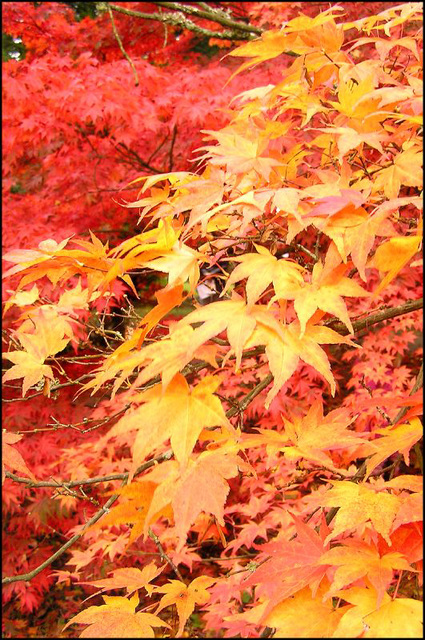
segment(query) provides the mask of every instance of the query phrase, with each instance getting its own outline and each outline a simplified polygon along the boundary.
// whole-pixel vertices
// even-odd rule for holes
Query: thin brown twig
[[[183,578],[178,568],[164,550],[160,541],[158,537],[150,527],[148,533],[149,537],[153,540],[156,545],[158,549],[162,559],[166,561],[171,567],[178,578],[182,582],[184,582]]]
[[[139,82],[138,75],[136,69],[132,60],[125,50],[115,24],[114,18],[112,13],[111,8],[108,3],[106,3],[112,26],[113,32],[123,56],[124,56],[130,65],[131,69],[132,69],[135,80],[135,85],[138,86]]]

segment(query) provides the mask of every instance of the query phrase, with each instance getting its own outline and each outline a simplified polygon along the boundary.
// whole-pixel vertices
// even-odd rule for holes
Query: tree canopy
[[[3,592],[5,637],[294,637],[422,637],[422,348],[422,4],[414,3],[123,2],[7,2],[3,11],[3,370]]]

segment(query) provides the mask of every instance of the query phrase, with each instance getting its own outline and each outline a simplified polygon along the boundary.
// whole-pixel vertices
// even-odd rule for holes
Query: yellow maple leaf
[[[373,257],[369,262],[368,266],[377,268],[380,271],[386,273],[384,278],[374,292],[375,296],[383,290],[397,275],[401,270],[416,254],[419,250],[422,243],[422,236],[420,232],[418,235],[392,238],[385,243],[379,246]]]
[[[375,491],[371,485],[363,483],[359,484],[348,481],[331,481],[332,488],[328,489],[321,499],[321,506],[339,507],[335,518],[332,532],[326,537],[325,544],[343,532],[361,527],[370,522],[376,530],[387,542],[391,546],[390,534],[393,523],[401,504],[399,497],[383,491]]]
[[[4,353],[3,357],[15,363],[3,376],[3,381],[23,378],[23,397],[29,388],[39,383],[44,378],[52,380],[54,376],[52,368],[44,363],[47,358],[63,350],[69,341],[69,337],[64,337],[64,327],[67,323],[63,324],[58,316],[53,320],[39,308],[38,315],[28,322],[34,333],[24,333],[22,325],[16,334],[23,348],[23,351],[12,351]]]
[[[376,173],[374,184],[375,191],[382,190],[388,199],[398,198],[401,186],[410,186],[422,188],[423,182],[422,159],[422,151],[415,148],[410,148],[396,155],[392,165]]]
[[[172,449],[176,458],[182,466],[185,466],[201,432],[205,427],[226,426],[233,431],[233,428],[226,417],[220,401],[214,393],[220,384],[220,378],[213,376],[207,376],[196,386],[191,389],[182,374],[175,374],[164,393],[161,384],[131,397],[134,404],[142,403],[135,409],[129,410],[109,431],[108,438],[137,429],[137,433],[133,448],[133,462],[129,476],[151,452],[170,438]]]
[[[322,638],[331,637],[347,607],[341,607],[335,610],[332,601],[323,602],[323,597],[326,590],[327,581],[323,580],[317,592],[313,596],[312,589],[308,586],[300,590],[291,597],[284,600],[272,609],[263,622],[269,627],[275,628],[274,637],[279,638],[302,638],[311,637]]]
[[[124,588],[127,590],[127,596],[131,596],[136,591],[141,588],[145,587],[163,571],[164,566],[158,567],[153,561],[149,564],[144,566],[142,570],[136,567],[132,567],[117,569],[111,573],[111,577],[104,579],[88,582],[81,581],[81,584],[87,584],[95,587],[101,590],[89,597],[92,597],[108,590]]]
[[[200,275],[199,264],[205,261],[205,256],[197,251],[192,249],[183,243],[177,241],[170,251],[162,252],[160,256],[148,261],[139,263],[139,266],[149,267],[154,270],[165,272],[169,274],[168,287],[172,287],[178,284],[182,284],[189,279],[190,292],[193,293],[199,280]]]
[[[276,293],[276,298],[281,298],[286,299],[287,294],[299,289],[304,282],[302,274],[305,270],[299,265],[292,261],[284,259],[279,260],[269,252],[266,248],[259,245],[255,245],[258,253],[250,253],[234,259],[241,263],[233,270],[221,295],[224,295],[231,285],[247,277],[246,289],[248,306],[252,306],[266,289],[268,285],[272,282]]]
[[[316,263],[313,268],[311,283],[305,285],[286,297],[294,299],[294,307],[300,322],[301,333],[300,338],[304,334],[307,322],[313,315],[317,309],[334,315],[346,325],[350,333],[354,332],[343,297],[363,297],[371,295],[357,283],[344,275],[347,269],[347,264],[334,265],[331,261],[332,257],[328,262],[329,251],[324,265],[320,262]]]
[[[351,637],[384,638],[421,638],[423,634],[423,610],[421,601],[406,598],[397,598],[393,600],[385,593],[381,605],[378,609],[375,589],[352,587],[352,588],[338,591],[335,595],[344,599],[353,606],[346,609],[332,637],[338,638]]]

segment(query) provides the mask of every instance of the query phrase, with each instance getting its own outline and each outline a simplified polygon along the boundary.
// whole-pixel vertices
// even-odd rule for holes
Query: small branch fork
[[[123,46],[122,42],[116,27],[113,15],[111,8],[107,2],[106,4],[107,8],[110,18],[114,35],[116,39],[120,49],[123,55],[126,59],[130,65],[131,69],[132,69],[135,80],[135,85],[138,86],[139,82],[138,75],[132,60],[125,50]]]
[[[198,9],[192,5],[170,2],[154,2],[160,7],[168,8],[173,10],[172,12],[162,13],[146,13],[128,9],[122,6],[106,2],[97,2],[97,9],[100,11],[113,11],[137,18],[148,20],[153,20],[174,26],[178,26],[203,36],[229,40],[249,40],[261,34],[263,30],[257,27],[231,19],[225,12],[205,5],[204,9]],[[230,28],[224,31],[216,31],[201,27],[191,20],[187,15],[192,15],[199,18],[203,18]]]

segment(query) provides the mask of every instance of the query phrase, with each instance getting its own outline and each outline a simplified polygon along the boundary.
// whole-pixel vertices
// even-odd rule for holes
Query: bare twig
[[[117,30],[111,9],[107,2],[107,8],[111,21],[113,32],[114,34],[120,49],[123,55],[129,63],[134,75],[135,81],[135,85],[138,86],[139,82],[138,75],[133,62],[130,57],[125,50],[122,43],[121,39]]]
[[[417,391],[423,386],[423,363],[422,363],[416,380],[414,385],[412,389],[408,395],[413,395]],[[408,406],[404,406],[406,407],[402,407],[392,422],[393,424],[397,424],[404,416],[408,410]]]
[[[169,153],[169,162],[168,171],[171,172],[173,167],[173,153],[175,141],[177,133],[177,125],[174,125],[171,142]]]
[[[151,528],[149,528],[148,533],[149,537],[153,540],[156,545],[158,549],[162,559],[166,561],[171,567],[178,578],[182,582],[184,582],[183,578],[178,568],[164,550],[160,541],[157,535],[153,532]]]

